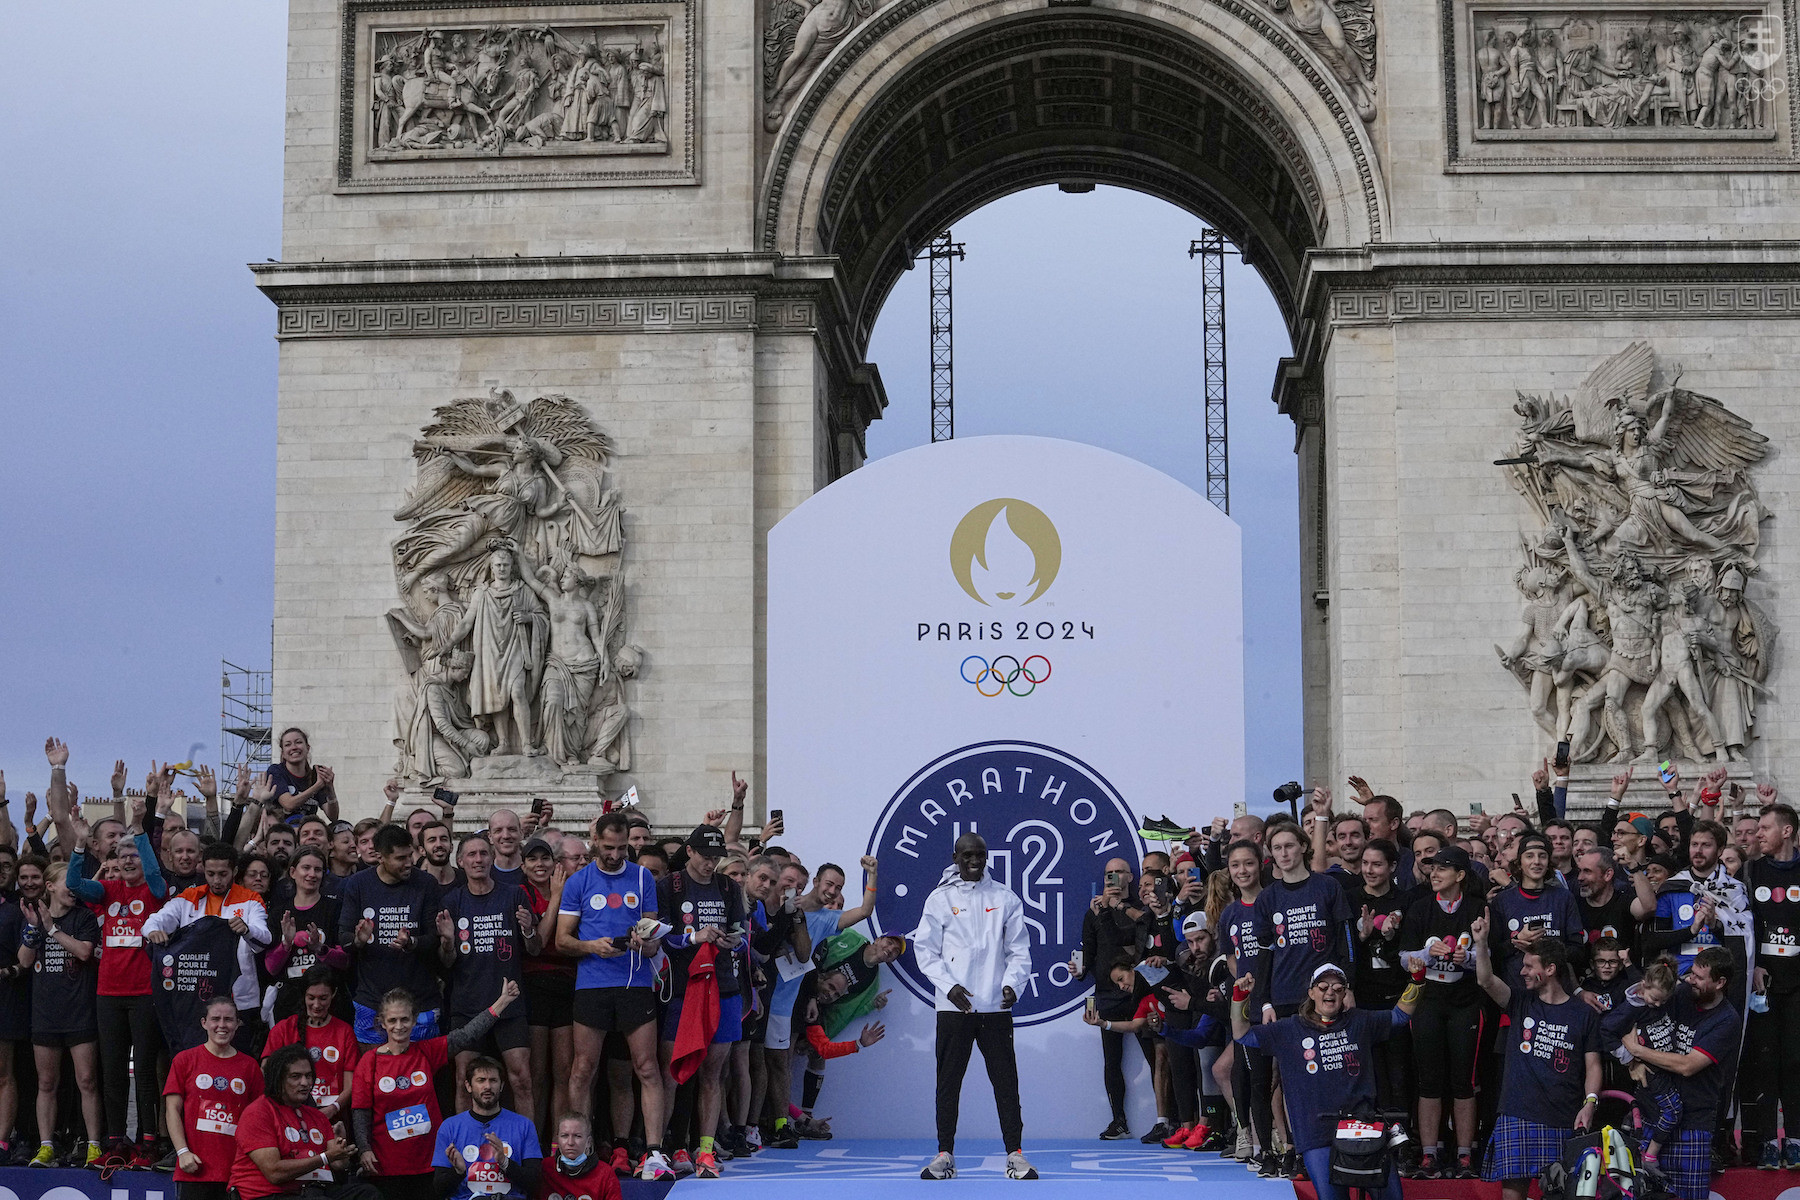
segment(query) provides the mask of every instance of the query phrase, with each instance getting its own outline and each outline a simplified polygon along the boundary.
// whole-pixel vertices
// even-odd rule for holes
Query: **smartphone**
[[[1188,879],[1195,882],[1199,882],[1201,877],[1199,868],[1195,866],[1189,866],[1186,870]]]
[[[1106,872],[1106,881],[1108,886],[1116,886],[1121,888],[1125,887],[1128,881],[1126,872],[1118,871]]]
[[[1538,916],[1525,919],[1524,928],[1529,931],[1542,931],[1547,928],[1548,922],[1548,918],[1544,916]]]
[[[1570,764],[1571,743],[1567,739],[1557,742],[1552,765],[1558,772],[1566,772]]]
[[[1091,1016],[1097,1016],[1097,998],[1090,996],[1086,1002],[1086,1011]]]
[[[1511,793],[1511,797],[1515,808],[1524,808],[1519,793]]]
[[[437,787],[432,794],[434,801],[445,807],[455,807],[459,801],[460,794],[443,787]]]
[[[1153,884],[1153,891],[1159,902],[1167,903],[1171,895],[1169,879],[1158,877]]]
[[[1665,789],[1671,786],[1676,782],[1671,760],[1664,760],[1659,765],[1659,777]]]
[[[1471,803],[1471,813],[1475,815],[1479,815],[1484,813],[1484,806],[1482,802],[1477,801]]]
[[[541,817],[543,813],[546,803],[545,797],[534,797],[532,801],[530,810],[533,815]]]
[[[1242,800],[1234,802],[1233,809],[1233,818],[1247,815],[1247,802]]]
[[[769,809],[768,818],[769,822],[781,823],[783,818],[783,810],[780,808]]]

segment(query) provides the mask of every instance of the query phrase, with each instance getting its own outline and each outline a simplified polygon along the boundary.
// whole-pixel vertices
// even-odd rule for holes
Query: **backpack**
[[[1387,1127],[1380,1113],[1366,1103],[1361,1103],[1353,1110],[1339,1115],[1330,1148],[1329,1183],[1338,1187],[1365,1189],[1371,1193],[1384,1188],[1391,1170]]]

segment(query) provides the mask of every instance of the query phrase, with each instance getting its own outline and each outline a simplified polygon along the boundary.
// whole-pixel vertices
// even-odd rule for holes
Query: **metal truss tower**
[[[1201,259],[1203,314],[1203,360],[1205,403],[1206,497],[1223,512],[1229,513],[1228,445],[1225,292],[1223,261],[1229,247],[1220,231],[1209,229],[1190,244],[1189,255]]]
[[[221,660],[221,738],[218,777],[221,787],[234,787],[238,766],[248,766],[254,774],[269,766],[271,759],[272,718],[272,671],[242,667],[228,660]]]
[[[952,323],[952,260],[965,257],[964,244],[953,242],[950,230],[945,230],[930,241],[925,253],[930,262],[931,416],[930,440],[934,442],[950,440],[954,437]]]

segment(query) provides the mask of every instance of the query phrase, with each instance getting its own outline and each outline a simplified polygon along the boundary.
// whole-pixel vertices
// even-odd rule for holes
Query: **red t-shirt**
[[[176,1166],[176,1181],[225,1183],[231,1175],[242,1115],[263,1091],[260,1063],[252,1056],[234,1050],[227,1058],[213,1054],[205,1044],[180,1051],[171,1063],[163,1094],[181,1096],[186,1144],[201,1160],[201,1172],[191,1175]]]
[[[577,967],[575,960],[566,957],[557,952],[554,946],[554,935],[543,944],[538,954],[529,954],[524,958],[523,971],[527,974],[552,973],[565,977],[572,982],[575,976]],[[527,882],[522,888],[531,911],[540,921],[549,904],[549,896]]]
[[[306,1018],[302,1012],[279,1022],[270,1029],[263,1051],[264,1059],[279,1049],[292,1044],[303,1043],[308,1049],[315,1069],[314,1102],[321,1107],[345,1091],[344,1075],[354,1071],[360,1050],[352,1027],[340,1019],[330,1016],[322,1029],[305,1026]]]
[[[295,1159],[322,1153],[333,1135],[330,1124],[317,1108],[278,1105],[265,1096],[252,1103],[239,1120],[236,1155],[232,1162],[229,1184],[246,1200],[255,1200],[274,1195],[297,1194],[308,1182],[332,1183],[335,1176],[328,1168],[320,1167],[281,1187],[271,1184],[248,1154],[252,1150],[277,1148],[282,1159]]]
[[[101,882],[105,892],[105,903],[94,906],[102,931],[97,994],[107,996],[150,995],[152,978],[150,958],[145,951],[142,930],[145,920],[162,906],[147,884],[131,885],[109,880]]]
[[[553,1145],[549,1154],[543,1158],[537,1200],[621,1200],[621,1188],[607,1158],[596,1156],[592,1167],[587,1173],[577,1178],[572,1178],[561,1173]]]
[[[373,1144],[380,1176],[431,1174],[437,1129],[442,1120],[434,1085],[434,1075],[448,1063],[447,1037],[440,1037],[410,1044],[405,1052],[397,1055],[377,1050],[363,1053],[356,1066],[353,1088],[352,1108],[372,1110],[374,1127]]]

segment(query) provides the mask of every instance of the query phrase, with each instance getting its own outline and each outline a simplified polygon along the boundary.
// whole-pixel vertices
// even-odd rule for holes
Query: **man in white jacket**
[[[913,941],[917,965],[934,984],[937,1015],[936,1046],[936,1113],[939,1153],[921,1173],[921,1179],[944,1180],[955,1176],[954,1147],[961,1087],[973,1047],[979,1045],[994,1092],[1007,1157],[1006,1174],[1011,1179],[1037,1179],[1037,1173],[1022,1153],[1022,1122],[1011,1010],[1030,975],[1030,950],[1021,902],[1012,891],[986,876],[988,849],[981,836],[970,832],[957,840],[954,850],[955,876],[939,886],[927,899]]]

